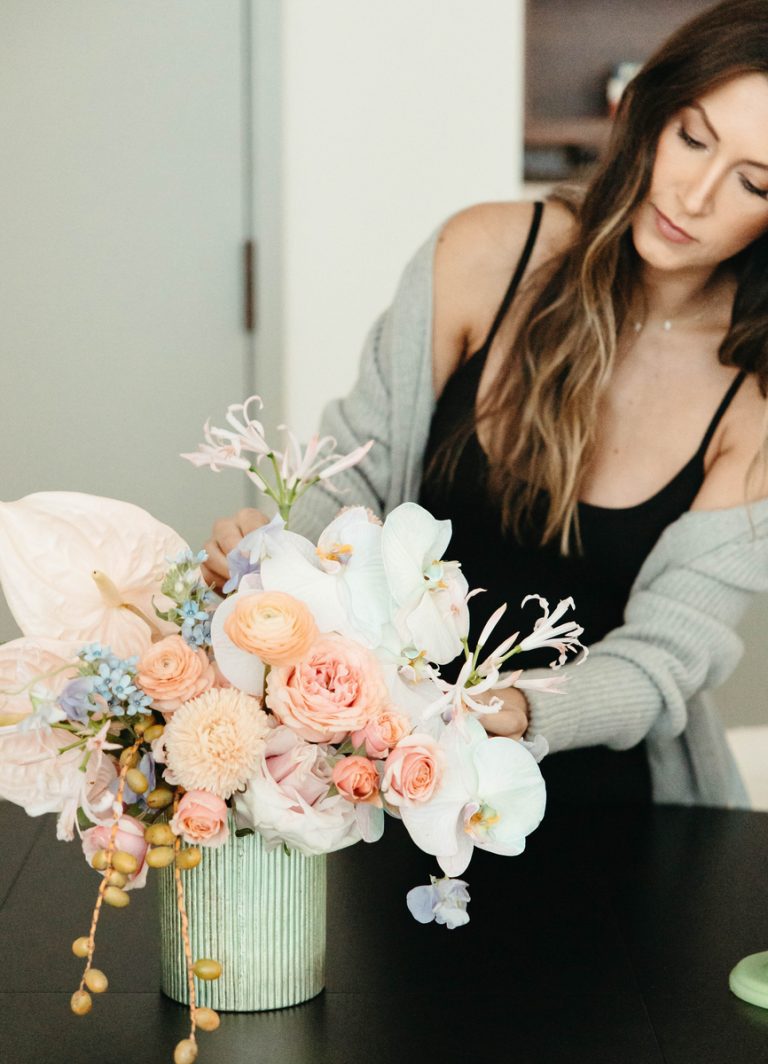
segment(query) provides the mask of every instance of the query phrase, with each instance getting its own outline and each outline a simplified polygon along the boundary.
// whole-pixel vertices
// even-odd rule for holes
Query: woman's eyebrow
[[[719,143],[720,139],[709,118],[703,106],[698,101],[693,101],[690,106],[698,111],[714,140]],[[768,171],[768,164],[762,163],[752,160],[744,160],[745,165],[754,166]]]

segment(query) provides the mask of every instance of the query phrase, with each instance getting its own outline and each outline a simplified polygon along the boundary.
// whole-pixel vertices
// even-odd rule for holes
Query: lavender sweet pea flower
[[[251,563],[249,553],[243,553],[239,544],[227,554],[227,562],[230,575],[229,580],[224,584],[222,591],[225,596],[237,590],[240,581],[244,576],[259,571],[260,562]]]
[[[58,703],[68,719],[80,723],[86,723],[89,716],[96,707],[90,696],[95,692],[96,680],[95,676],[83,676],[71,680],[65,687],[57,699]]]
[[[410,912],[418,922],[427,923],[434,921],[438,924],[445,925],[450,929],[465,925],[470,918],[466,910],[470,898],[467,882],[447,877],[439,878],[430,875],[431,884],[413,888],[408,892],[406,900]]]

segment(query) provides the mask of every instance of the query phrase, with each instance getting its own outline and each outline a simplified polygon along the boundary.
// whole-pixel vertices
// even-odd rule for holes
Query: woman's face
[[[768,230],[768,75],[751,74],[737,77],[698,99],[673,117],[660,134],[648,197],[636,212],[631,226],[637,254],[650,266],[665,271],[711,268],[733,255]]]

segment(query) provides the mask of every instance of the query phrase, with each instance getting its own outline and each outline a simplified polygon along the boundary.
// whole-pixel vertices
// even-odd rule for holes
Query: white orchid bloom
[[[153,635],[176,632],[176,626],[155,617],[153,598],[162,609],[171,604],[159,591],[171,558],[189,549],[181,536],[137,506],[117,500],[73,492],[43,492],[0,505],[0,581],[10,609],[25,636],[107,644],[121,657],[139,654],[149,646]]]
[[[304,602],[312,612],[320,631],[340,633],[372,647],[381,641],[383,628],[389,621],[391,605],[381,551],[382,526],[371,522],[365,509],[357,506],[337,517],[320,536],[317,549],[302,537],[270,537],[269,555],[261,562],[261,579],[265,589],[284,591]]]
[[[382,550],[389,587],[397,607],[395,623],[404,646],[413,644],[432,662],[444,664],[454,659],[461,651],[469,629],[468,586],[457,562],[444,562],[442,558],[451,536],[451,521],[439,521],[416,503],[404,503],[393,510],[385,520],[382,537]]]
[[[536,760],[520,743],[508,738],[487,736],[481,724],[468,717],[463,728],[451,723],[444,730],[439,741],[445,757],[445,765],[440,785],[427,803],[400,807],[402,819],[413,841],[424,851],[435,856],[447,876],[458,876],[468,867],[475,846],[501,855],[517,855],[524,850],[526,836],[536,828],[543,818],[546,802],[546,788]]]

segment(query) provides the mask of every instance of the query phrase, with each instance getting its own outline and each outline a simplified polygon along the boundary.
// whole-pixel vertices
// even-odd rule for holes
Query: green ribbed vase
[[[262,1011],[294,1005],[316,996],[324,987],[326,928],[326,856],[306,857],[294,850],[287,854],[280,848],[267,852],[258,833],[236,839],[234,822],[230,819],[230,841],[218,848],[202,848],[203,860],[196,868],[182,872],[193,960],[204,957],[220,961],[223,975],[216,981],[195,980],[197,1004],[225,1011]],[[173,867],[160,870],[161,984],[164,994],[179,1002],[189,1004],[187,977]]]

